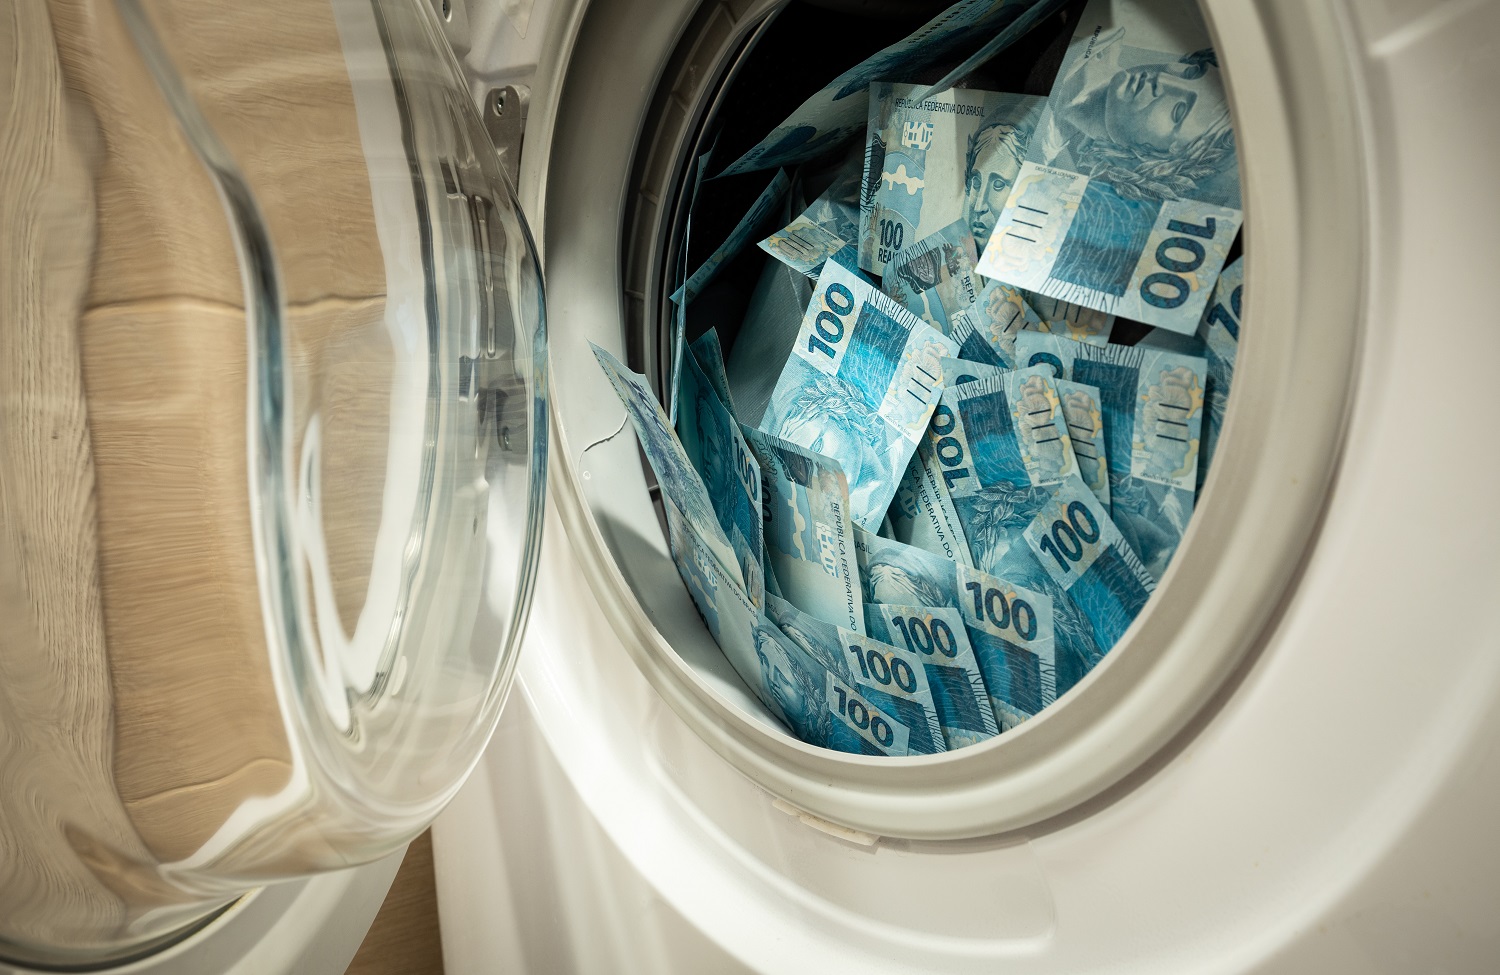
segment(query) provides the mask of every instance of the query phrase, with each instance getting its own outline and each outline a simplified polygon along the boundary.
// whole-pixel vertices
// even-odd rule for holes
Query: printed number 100
[[[1084,556],[1084,543],[1091,544],[1100,540],[1101,533],[1098,523],[1085,504],[1074,500],[1067,507],[1064,519],[1054,520],[1049,534],[1043,535],[1037,544],[1041,551],[1051,555],[1063,572],[1069,572],[1073,569],[1071,563],[1079,561]]]
[[[1183,275],[1197,270],[1206,260],[1206,249],[1196,238],[1212,241],[1216,236],[1217,222],[1214,217],[1207,217],[1202,225],[1174,219],[1168,222],[1168,230],[1182,236],[1172,236],[1161,241],[1155,252],[1156,262],[1163,270],[1150,274],[1142,281],[1139,289],[1142,299],[1150,305],[1165,309],[1177,308],[1191,296],[1192,287]]]
[[[838,358],[834,347],[843,340],[846,328],[844,318],[853,311],[855,303],[854,297],[850,289],[842,283],[834,282],[825,290],[824,299],[825,308],[816,315],[813,324],[813,334],[808,335],[808,348],[810,352],[821,352],[832,358]]]
[[[838,698],[837,705],[839,712],[845,716],[854,724],[862,730],[868,730],[878,743],[885,747],[890,747],[894,739],[893,728],[878,714],[874,714],[866,703],[854,696],[846,694],[843,688],[835,685],[834,690]]]

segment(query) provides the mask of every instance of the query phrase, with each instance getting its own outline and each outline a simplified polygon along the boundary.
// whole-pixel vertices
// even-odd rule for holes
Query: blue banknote
[[[762,574],[764,562],[760,468],[732,415],[719,399],[711,383],[692,355],[684,363],[677,430],[683,451],[700,475],[719,523],[736,554],[747,594],[758,604],[764,587]]]
[[[1011,354],[1002,352],[993,342],[990,336],[973,323],[978,319],[973,306],[968,310],[957,312],[950,320],[950,335],[960,346],[959,356],[961,360],[987,365],[1002,370],[1013,368],[1014,362]]]
[[[777,259],[814,280],[820,275],[824,265],[831,258],[838,256],[846,263],[853,263],[857,258],[857,250],[854,244],[838,236],[805,215],[801,215],[766,239],[759,242],[758,246]]]
[[[1037,331],[1062,334],[1074,340],[1097,345],[1107,344],[1117,316],[1033,292],[1022,292],[1028,305],[1033,309],[1040,321],[1036,323],[1028,323],[1027,327]]]
[[[856,527],[854,534],[857,558],[865,603],[957,607],[956,578],[956,562],[920,548],[883,537]]]
[[[1064,379],[1055,379],[1065,423],[1068,429],[1079,475],[1087,486],[1107,508],[1110,504],[1110,488],[1108,458],[1108,446],[1104,431],[1104,420],[1101,392],[1097,387]]]
[[[930,438],[924,436],[898,488],[889,513],[892,530],[887,536],[965,564],[971,564],[969,548]],[[1004,370],[988,364],[959,358],[945,358],[940,361],[945,389],[997,375]]]
[[[980,273],[1019,287],[1183,333],[1194,332],[1242,220],[1235,140],[1219,65],[1197,4],[1191,0],[1092,0],[1083,11],[1024,163],[978,266]]]
[[[785,637],[791,642],[809,659],[816,662],[818,669],[835,674],[846,682],[854,682],[855,675],[837,640],[833,638],[836,626],[813,617],[783,598],[772,596],[767,599],[765,610],[766,617],[776,624]]]
[[[978,336],[985,341],[1005,368],[1010,368],[1014,361],[1014,334],[1024,328],[1042,326],[1042,321],[1020,290],[1000,282],[981,278],[982,283],[974,304],[962,314]]]
[[[831,260],[827,262],[758,428],[837,461],[848,479],[854,523],[873,529],[879,527],[942,391],[938,359],[957,354],[958,345],[893,302],[852,270]]]
[[[998,561],[1061,480],[1076,473],[1076,461],[1056,385],[1042,369],[1015,370],[946,390],[927,433],[928,449],[933,456],[969,547],[971,564],[984,569]]]
[[[950,495],[943,483],[940,469],[930,447],[924,440],[909,464],[905,475],[899,485],[888,514],[890,528],[887,537],[928,551],[954,561],[968,563],[970,559],[968,545]]]
[[[1203,483],[1216,448],[1222,426],[1235,365],[1243,308],[1243,258],[1239,258],[1229,265],[1220,276],[1200,327],[1207,362],[1206,417],[1199,463],[1199,486]]]
[[[1110,486],[1110,510],[1119,529],[1155,578],[1161,579],[1192,514],[1196,492],[1207,367],[1205,360],[1155,349],[1112,345],[1096,347],[1069,341],[1054,335],[1024,333],[1016,339],[1020,361],[1032,367],[1045,365],[1064,378],[1094,386],[1100,393]]]
[[[766,706],[805,742],[836,750],[861,754],[890,754],[865,746],[835,719],[826,706],[828,671],[818,659],[807,654],[801,646],[787,637],[769,617],[761,616],[753,627],[756,671],[751,686]]]
[[[904,756],[909,754],[910,730],[903,724],[870,700],[870,696],[842,681],[832,673],[826,673],[826,707],[848,740],[839,742],[838,750],[862,754],[889,756]]]
[[[718,275],[723,267],[740,253],[747,245],[763,236],[774,226],[791,181],[783,169],[778,171],[725,240],[710,256],[669,298],[680,307],[690,304]]]
[[[884,79],[912,77],[956,51],[988,39],[1034,6],[1037,0],[959,0],[902,40],[892,44],[835,77],[817,93],[807,99],[777,127],[724,171],[731,174],[802,162],[822,155],[859,132],[866,123],[870,83]],[[798,62],[798,67],[817,72],[822,63],[848,63],[839,58],[840,46],[837,38],[821,38],[811,45],[808,57]]]
[[[903,251],[955,222],[967,229],[977,248],[983,250],[991,235],[1043,111],[1045,100],[1036,96],[988,92],[975,89],[951,89],[921,100],[918,86],[881,82],[871,86],[865,174],[866,193],[861,202],[860,268],[884,276],[888,264],[895,263]]]
[[[943,480],[955,500],[1004,483],[1043,486],[1054,484],[1076,471],[1076,463],[1057,388],[1048,368],[1016,369],[945,389],[926,435],[941,468]]]
[[[721,401],[731,414],[735,413],[722,347],[716,328],[711,328],[690,345],[690,350],[699,366],[706,375]]]
[[[962,617],[957,609],[950,607],[925,607],[873,604],[865,607],[871,626],[871,636],[885,643],[904,647],[920,657],[926,672],[947,746],[951,750],[980,742],[996,735],[1000,731],[985,683]]]
[[[993,711],[1002,731],[1011,729],[1056,700],[1057,692],[1056,642],[1054,634],[1053,599],[1049,596],[976,569],[962,567],[958,568],[959,607],[956,612],[969,637],[987,689]]]
[[[1109,485],[1100,394],[1097,388],[1063,379],[1054,379],[1064,423],[1067,429],[1078,473],[1103,504],[1109,505]],[[944,359],[942,367],[947,390],[965,383],[994,377],[1005,371],[992,365],[960,359]],[[932,469],[932,474],[938,474],[930,437],[919,446],[918,460]],[[943,510],[943,503],[941,499],[929,506],[936,510]],[[946,505],[952,510],[951,498]],[[947,498],[945,486],[943,496]]]
[[[769,566],[768,579],[775,575],[777,594],[817,618],[857,632],[864,632],[860,585],[850,517],[847,481],[835,462],[759,430],[743,426],[742,431],[759,463],[765,507],[765,547]]]
[[[736,582],[742,589],[748,584],[740,568],[740,557],[724,530],[700,475],[685,452],[645,377],[630,371],[611,354],[597,345],[592,345],[594,355],[625,408],[665,498],[671,500],[704,549],[737,576]]]
[[[671,497],[663,497],[673,561],[704,623],[738,675],[764,705],[802,740],[834,748],[838,739],[824,707],[824,668],[816,658],[810,657],[761,612],[738,585]]]
[[[946,744],[939,721],[932,690],[920,654],[821,621],[780,600],[775,600],[768,608],[768,616],[775,621],[786,638],[801,647],[813,658],[829,661],[825,669],[858,690],[864,699],[874,704],[910,730],[908,748],[912,754],[928,754],[946,750]]]
[[[898,488],[889,513],[892,530],[887,536],[964,564],[972,564],[969,548],[964,532],[943,476],[943,469],[934,452],[932,438],[924,436]],[[961,358],[945,358],[940,361],[945,389],[997,375],[1004,370],[996,366]]]
[[[847,266],[856,266],[859,225],[859,202],[862,173],[855,168],[836,178],[833,184],[787,226],[760,242],[758,246],[777,259],[816,281],[827,259],[836,257]]]
[[[950,318],[974,304],[977,298],[978,279],[973,269],[977,258],[974,242],[964,222],[954,222],[902,250],[896,259],[888,263],[882,282],[884,291],[928,324],[947,334],[951,334]]]
[[[1011,593],[1006,600],[1014,600],[1015,585],[998,581],[987,572],[959,564],[920,549],[856,530],[856,541],[865,588],[867,628],[877,628],[878,605],[917,605],[961,611],[995,716],[1003,730],[1041,709],[1044,671],[1048,688],[1056,688],[1055,673],[1059,650],[1067,657],[1062,673],[1072,683],[1101,657],[1088,620],[1040,567],[1023,540],[1010,555],[1010,561],[1024,560],[1020,584],[1027,588],[1019,618],[989,626],[971,625],[973,593],[968,587],[977,582],[981,587],[981,610],[989,588]],[[1063,615],[1053,613],[1058,602],[1065,602]],[[995,602],[990,606],[999,614],[1002,606]],[[1049,689],[1047,700],[1056,694]]]
[[[1090,622],[1097,645],[1106,651],[1118,641],[1155,589],[1155,580],[1120,533],[1108,512],[1083,484],[1075,479],[1062,485],[1023,533],[1033,555],[1056,584],[1068,594]]]

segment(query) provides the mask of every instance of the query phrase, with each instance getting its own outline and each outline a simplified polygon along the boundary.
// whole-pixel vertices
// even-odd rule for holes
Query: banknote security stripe
[[[1059,10],[1064,0],[959,0],[914,33],[833,78],[723,174],[776,170],[732,234],[674,297],[684,361],[671,378],[672,423],[647,380],[596,350],[661,486],[670,555],[706,627],[757,701],[793,735],[821,748],[874,757],[925,755],[977,745],[1042,715],[1116,648],[1147,605],[1183,538],[1218,443],[1245,317],[1243,263],[1233,255],[1243,218],[1231,118],[1210,37],[1192,0],[1089,0],[1069,23],[1072,34],[1048,96],[989,91],[968,75]],[[755,300],[740,327],[695,295],[734,261],[776,268],[777,301]],[[690,208],[714,183],[698,179]],[[947,71],[941,86],[913,84]]]

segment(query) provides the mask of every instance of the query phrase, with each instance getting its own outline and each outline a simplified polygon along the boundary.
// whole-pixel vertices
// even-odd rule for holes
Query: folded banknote
[[[1160,579],[1177,548],[1193,510],[1196,493],[1207,368],[1206,360],[1157,349],[1111,345],[1096,347],[1038,333],[1021,333],[1016,344],[1020,361],[1032,367],[1046,366],[1061,377],[1092,386],[1099,391],[1110,483],[1109,505],[1116,524],[1155,578]]]
[[[684,364],[676,429],[684,452],[700,476],[719,523],[736,555],[747,594],[758,604],[764,585],[762,573],[764,562],[760,468],[732,415],[721,401],[693,355]]]
[[[1206,402],[1206,416],[1199,462],[1199,486],[1203,483],[1216,448],[1222,426],[1235,365],[1243,308],[1243,257],[1232,262],[1220,276],[1200,327],[1207,365]]]
[[[872,86],[865,169],[866,192],[861,202],[860,268],[882,276],[907,246],[913,246],[956,221],[968,231],[979,251],[984,249],[1004,205],[1043,110],[1044,99],[1034,96],[954,88],[921,100],[919,86],[881,82]]]
[[[944,477],[944,468],[936,456],[934,438],[924,436],[899,486],[890,511],[891,531],[888,536],[964,564],[972,564],[968,543]],[[946,391],[963,384],[998,375],[1005,370],[993,365],[961,358],[945,358],[940,361]]]
[[[780,600],[773,600],[767,611],[787,639],[801,647],[811,656],[829,662],[825,669],[860,692],[861,696],[909,730],[908,748],[912,754],[928,754],[947,750],[928,677],[919,653],[882,642],[819,620]]]
[[[735,413],[732,395],[730,391],[722,346],[716,328],[711,328],[691,344],[689,348],[697,363],[709,380],[721,401],[731,414]]]
[[[775,258],[816,281],[827,260],[836,256],[847,266],[856,266],[857,260],[859,202],[862,174],[856,169],[835,178],[833,184],[788,225],[760,242],[758,246]]]
[[[751,586],[759,577],[758,572],[748,581],[742,573],[740,555],[724,530],[700,475],[687,455],[645,377],[629,370],[605,349],[593,344],[593,351],[602,369],[625,408],[665,498],[671,500],[700,545],[731,572],[741,589]],[[758,591],[752,601],[756,606],[761,602]]]
[[[979,280],[973,269],[977,256],[973,239],[964,223],[954,222],[901,251],[900,256],[888,264],[883,279],[883,290],[929,325],[951,335],[950,318],[976,303]]]
[[[1091,0],[1082,14],[1017,178],[978,266],[979,273],[1022,288],[1183,333],[1193,333],[1242,220],[1235,142],[1220,70],[1198,7],[1192,0]]]
[[[769,566],[768,579],[774,574],[779,595],[819,619],[858,632],[865,632],[849,508],[849,492],[844,474],[832,460],[758,430],[744,426],[743,433],[760,465],[765,503],[765,548]]]
[[[871,636],[885,643],[904,647],[922,660],[947,746],[949,750],[977,743],[997,735],[1000,731],[981,670],[959,610],[949,607],[925,607],[872,604],[865,607]]]
[[[829,260],[818,281],[791,351],[783,366],[759,428],[837,461],[848,479],[854,523],[869,528],[879,527],[942,390],[938,359],[957,354],[958,345],[893,302],[851,269]]]
[[[686,588],[706,626],[738,675],[772,714],[782,721],[802,740],[835,748],[835,737],[823,703],[823,668],[816,660],[808,659],[752,602],[671,498],[663,497],[672,557]]]

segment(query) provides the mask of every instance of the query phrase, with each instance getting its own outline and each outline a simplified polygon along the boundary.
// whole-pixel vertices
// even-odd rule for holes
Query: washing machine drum
[[[174,2],[62,0],[14,5],[0,30],[5,141],[0,150],[0,398],[0,965],[92,966],[152,952],[263,883],[375,861],[401,848],[443,808],[482,751],[511,679],[538,553],[547,451],[544,320],[539,269],[529,235],[437,22],[427,4],[275,2],[223,7]]]
[[[754,782],[814,817],[876,835],[928,840],[988,836],[1036,824],[1098,795],[1128,776],[1188,726],[1245,658],[1286,594],[1323,509],[1352,388],[1363,270],[1359,249],[1346,246],[1365,232],[1358,182],[1360,143],[1352,115],[1329,106],[1356,102],[1345,76],[1331,70],[1304,84],[1272,68],[1272,45],[1260,17],[1318,47],[1317,65],[1346,62],[1339,25],[1317,11],[1243,11],[1231,4],[1204,4],[1218,57],[1228,89],[1245,198],[1245,325],[1223,439],[1180,546],[1145,609],[1102,661],[1037,716],[987,741],[939,754],[876,760],[811,746],[792,737],[728,665],[678,580],[636,444],[618,401],[600,381],[593,344],[607,348],[665,392],[672,389],[682,345],[713,326],[729,351],[728,386],[740,403],[739,377],[767,370],[735,347],[737,323],[762,302],[809,298],[790,271],[769,288],[759,272],[768,259],[752,246],[680,313],[675,290],[727,235],[775,171],[718,173],[826,81],[786,70],[806,57],[806,37],[837,35],[875,51],[916,24],[860,17],[851,4],[747,2],[726,8],[685,2],[653,13],[623,0],[591,8],[572,56],[548,160],[542,221],[552,303],[560,472],[556,496],[593,587],[643,673],[688,727]],[[989,68],[999,90],[1047,90],[1078,23],[1078,3]],[[607,32],[631,21],[651,24],[661,46],[639,46],[630,84],[603,84]],[[596,178],[600,170],[626,174],[620,236],[598,232],[599,214],[620,211],[620,185]],[[1293,154],[1314,139],[1323,162],[1301,170]],[[1147,329],[1120,324],[1111,343],[1136,341]],[[1191,21],[1193,6],[1159,3],[1155,8]],[[842,48],[832,74],[864,56]],[[1312,108],[1295,92],[1323,91]]]

